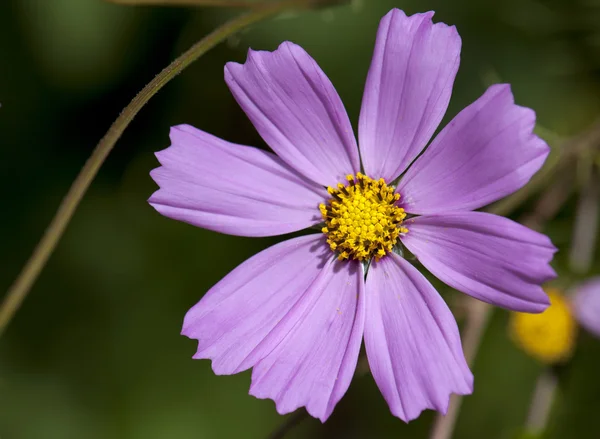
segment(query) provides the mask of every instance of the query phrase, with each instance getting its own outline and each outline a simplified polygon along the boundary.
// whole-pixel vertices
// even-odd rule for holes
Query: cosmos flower
[[[596,337],[600,337],[600,277],[593,277],[574,289],[571,302],[573,313],[579,324]]]
[[[565,296],[558,290],[552,288],[546,289],[552,304],[541,314],[512,313],[510,323],[511,336],[518,346],[525,352],[543,363],[550,365],[560,363],[570,359],[574,350],[578,327],[578,323],[595,336],[600,337],[600,276],[587,280]]]
[[[185,316],[182,334],[199,341],[195,359],[211,359],[215,374],[233,374],[252,368],[251,395],[274,399],[278,412],[284,414],[303,406],[313,416],[325,421],[350,385],[363,339],[371,372],[393,414],[408,422],[427,408],[446,412],[450,394],[471,394],[473,377],[463,356],[457,324],[447,306],[431,284],[403,255],[409,251],[434,275],[451,286],[481,300],[517,311],[540,312],[550,303],[540,285],[555,275],[549,264],[555,249],[547,237],[502,217],[473,211],[521,188],[542,165],[550,149],[532,133],[536,117],[532,110],[515,105],[509,85],[493,85],[477,100],[458,114],[424,150],[446,111],[459,63],[461,40],[454,27],[432,22],[433,12],[409,16],[395,8],[381,20],[358,123],[358,147],[350,120],[334,87],[317,64],[301,47],[287,41],[273,52],[250,50],[245,64],[227,63],[224,77],[235,98],[274,154],[251,147],[233,144],[186,125],[171,128],[171,147],[156,154],[161,165],[150,174],[161,188],[148,200],[156,210],[168,217],[222,233],[244,236],[274,236],[317,226],[322,232],[296,237],[270,247],[241,264],[217,284]]]
[[[577,331],[577,323],[574,318],[567,300],[558,289],[547,289],[546,291],[550,299],[551,305],[543,312],[538,314],[512,313],[510,321],[510,331],[513,341],[525,352],[541,362],[549,365],[564,362],[570,358],[574,349]]]

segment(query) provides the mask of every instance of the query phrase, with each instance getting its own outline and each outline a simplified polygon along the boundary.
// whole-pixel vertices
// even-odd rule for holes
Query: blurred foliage
[[[280,239],[252,239],[223,236],[160,217],[145,201],[156,188],[147,173],[158,165],[152,153],[168,146],[168,126],[186,122],[237,143],[264,145],[222,81],[224,62],[244,60],[247,48],[274,49],[283,39],[298,42],[313,55],[336,86],[355,125],[379,19],[393,6],[412,12],[436,10],[436,20],[456,25],[463,39],[462,62],[446,121],[483,92],[490,73],[512,84],[518,103],[534,108],[543,127],[563,137],[579,132],[600,116],[600,0],[501,0],[493,3],[476,0],[354,0],[351,5],[315,12],[293,13],[254,27],[207,54],[155,97],[125,133],[82,204],[59,247],[0,345],[0,436],[13,439],[118,438],[222,438],[263,437],[284,419],[275,412],[273,402],[248,397],[249,373],[226,377],[214,376],[207,361],[192,361],[195,343],[179,335],[183,314],[217,281],[246,258]],[[0,134],[2,149],[0,175],[3,204],[0,284],[5,290],[18,272],[91,149],[130,99],[168,62],[235,12],[216,8],[127,7],[96,0],[3,0],[0,4]],[[507,313],[497,310],[474,366],[475,393],[465,399],[454,437],[458,439],[511,439],[521,432],[540,365],[515,348],[506,335]],[[426,437],[434,413],[429,412],[407,425],[392,417],[370,375],[355,380],[327,424],[310,419],[292,432],[289,437],[357,438]],[[547,437],[558,439],[598,438],[600,342],[583,333],[571,363],[560,371],[561,384]],[[598,248],[591,272],[575,275],[569,271],[567,258],[578,191],[574,190],[565,207],[545,228],[560,251],[553,265],[569,283],[600,270]],[[457,295],[436,283],[448,301],[455,304]]]
[[[145,6],[149,5],[166,6],[208,6],[219,7],[242,8],[258,8],[286,2],[291,3],[291,0],[201,0],[105,0],[113,3],[131,5],[140,5]],[[315,8],[324,7],[348,3],[352,0],[302,0],[296,4],[302,4],[302,6]]]

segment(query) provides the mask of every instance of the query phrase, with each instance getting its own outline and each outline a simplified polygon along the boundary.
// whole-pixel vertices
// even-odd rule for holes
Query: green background
[[[290,15],[259,24],[218,46],[172,81],[146,106],[121,138],[82,203],[59,246],[0,343],[0,435],[1,439],[127,438],[136,439],[263,438],[286,418],[276,414],[273,402],[248,396],[250,374],[214,377],[208,361],[191,360],[196,343],[179,335],[184,314],[213,284],[248,257],[282,238],[252,239],[220,235],[161,217],[145,201],[156,188],[148,173],[158,165],[152,153],[169,146],[168,127],[185,122],[237,143],[264,145],[231,96],[223,80],[223,65],[230,60],[244,62],[247,47],[270,50],[286,39],[300,44],[316,59],[338,89],[355,127],[379,19],[393,6],[409,13],[436,10],[435,20],[456,25],[463,41],[462,60],[446,121],[484,92],[488,83],[511,82],[518,103],[535,109],[541,126],[563,137],[585,130],[600,114],[600,1],[584,0],[437,0],[408,1],[362,0],[350,6]],[[121,7],[98,0],[1,0],[0,5],[0,257],[0,288],[5,290],[15,278],[93,147],[129,100],[171,60],[235,13],[216,8]],[[513,347],[506,333],[507,312],[496,310],[474,366],[475,392],[465,400],[454,437],[460,439],[503,439],[516,437],[522,428],[540,365]],[[426,438],[434,415],[430,411],[408,425],[392,417],[370,375],[356,379],[326,425],[309,418],[288,437],[335,438]],[[547,437],[559,439],[600,438],[600,341],[583,333],[572,362],[560,370],[560,389]],[[577,195],[577,190],[546,230],[560,250],[553,266],[570,282],[599,270],[597,249],[594,269],[574,277],[566,266]],[[459,296],[437,283],[452,305]]]

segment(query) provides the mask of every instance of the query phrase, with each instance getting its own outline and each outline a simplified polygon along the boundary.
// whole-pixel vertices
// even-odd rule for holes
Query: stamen
[[[358,172],[355,176],[347,175],[348,186],[338,183],[336,190],[332,187],[327,188],[328,193],[332,196],[327,205],[321,204],[319,208],[326,225],[321,231],[327,235],[327,241],[333,251],[338,252],[338,259],[350,259],[363,260],[373,258],[377,260],[391,252],[401,233],[407,233],[408,229],[401,226],[406,214],[402,208],[396,206],[396,202],[400,199],[400,195],[394,192],[393,187],[388,187],[383,179],[374,180]]]

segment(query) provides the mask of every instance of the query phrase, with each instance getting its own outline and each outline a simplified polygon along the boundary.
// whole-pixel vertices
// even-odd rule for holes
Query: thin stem
[[[547,223],[550,219],[554,217],[566,202],[572,193],[573,189],[573,170],[569,168],[559,175],[551,182],[549,186],[536,201],[534,207],[531,212],[527,214],[522,218],[521,222],[534,229],[541,229],[543,224]]]
[[[243,8],[250,9],[262,9],[275,7],[282,4],[297,3],[298,6],[316,7],[321,6],[330,6],[342,3],[347,0],[309,0],[292,2],[285,0],[265,0],[261,1],[255,0],[107,0],[108,2],[125,5],[154,6],[182,6],[213,7]]]
[[[13,284],[8,291],[0,309],[0,337],[30,290],[63,234],[76,209],[104,161],[128,125],[147,102],[166,84],[194,61],[231,35],[252,24],[291,8],[306,5],[311,1],[290,0],[259,8],[229,21],[198,42],[176,59],[143,88],[140,92],[122,112],[97,145],[62,201],[56,213],[30,258]]]
[[[254,0],[106,0],[112,3],[127,5],[160,6],[180,6],[219,7],[242,8],[263,8],[266,6],[272,6],[277,3],[277,0],[268,0],[261,2]]]
[[[572,243],[569,258],[571,268],[574,272],[581,273],[586,273],[590,268],[596,246],[598,231],[598,218],[600,214],[600,207],[599,203],[600,197],[600,174],[597,169],[592,168],[588,181],[581,193],[575,218],[575,223],[572,234]]]
[[[302,409],[296,411],[287,417],[284,422],[279,425],[276,429],[271,432],[267,438],[268,439],[281,439],[285,437],[292,429],[301,423],[305,420],[309,418],[309,416],[306,410]]]
[[[558,385],[558,380],[551,368],[547,368],[538,378],[533,396],[525,426],[526,431],[536,437],[544,432],[549,419],[552,406],[556,393]]]

